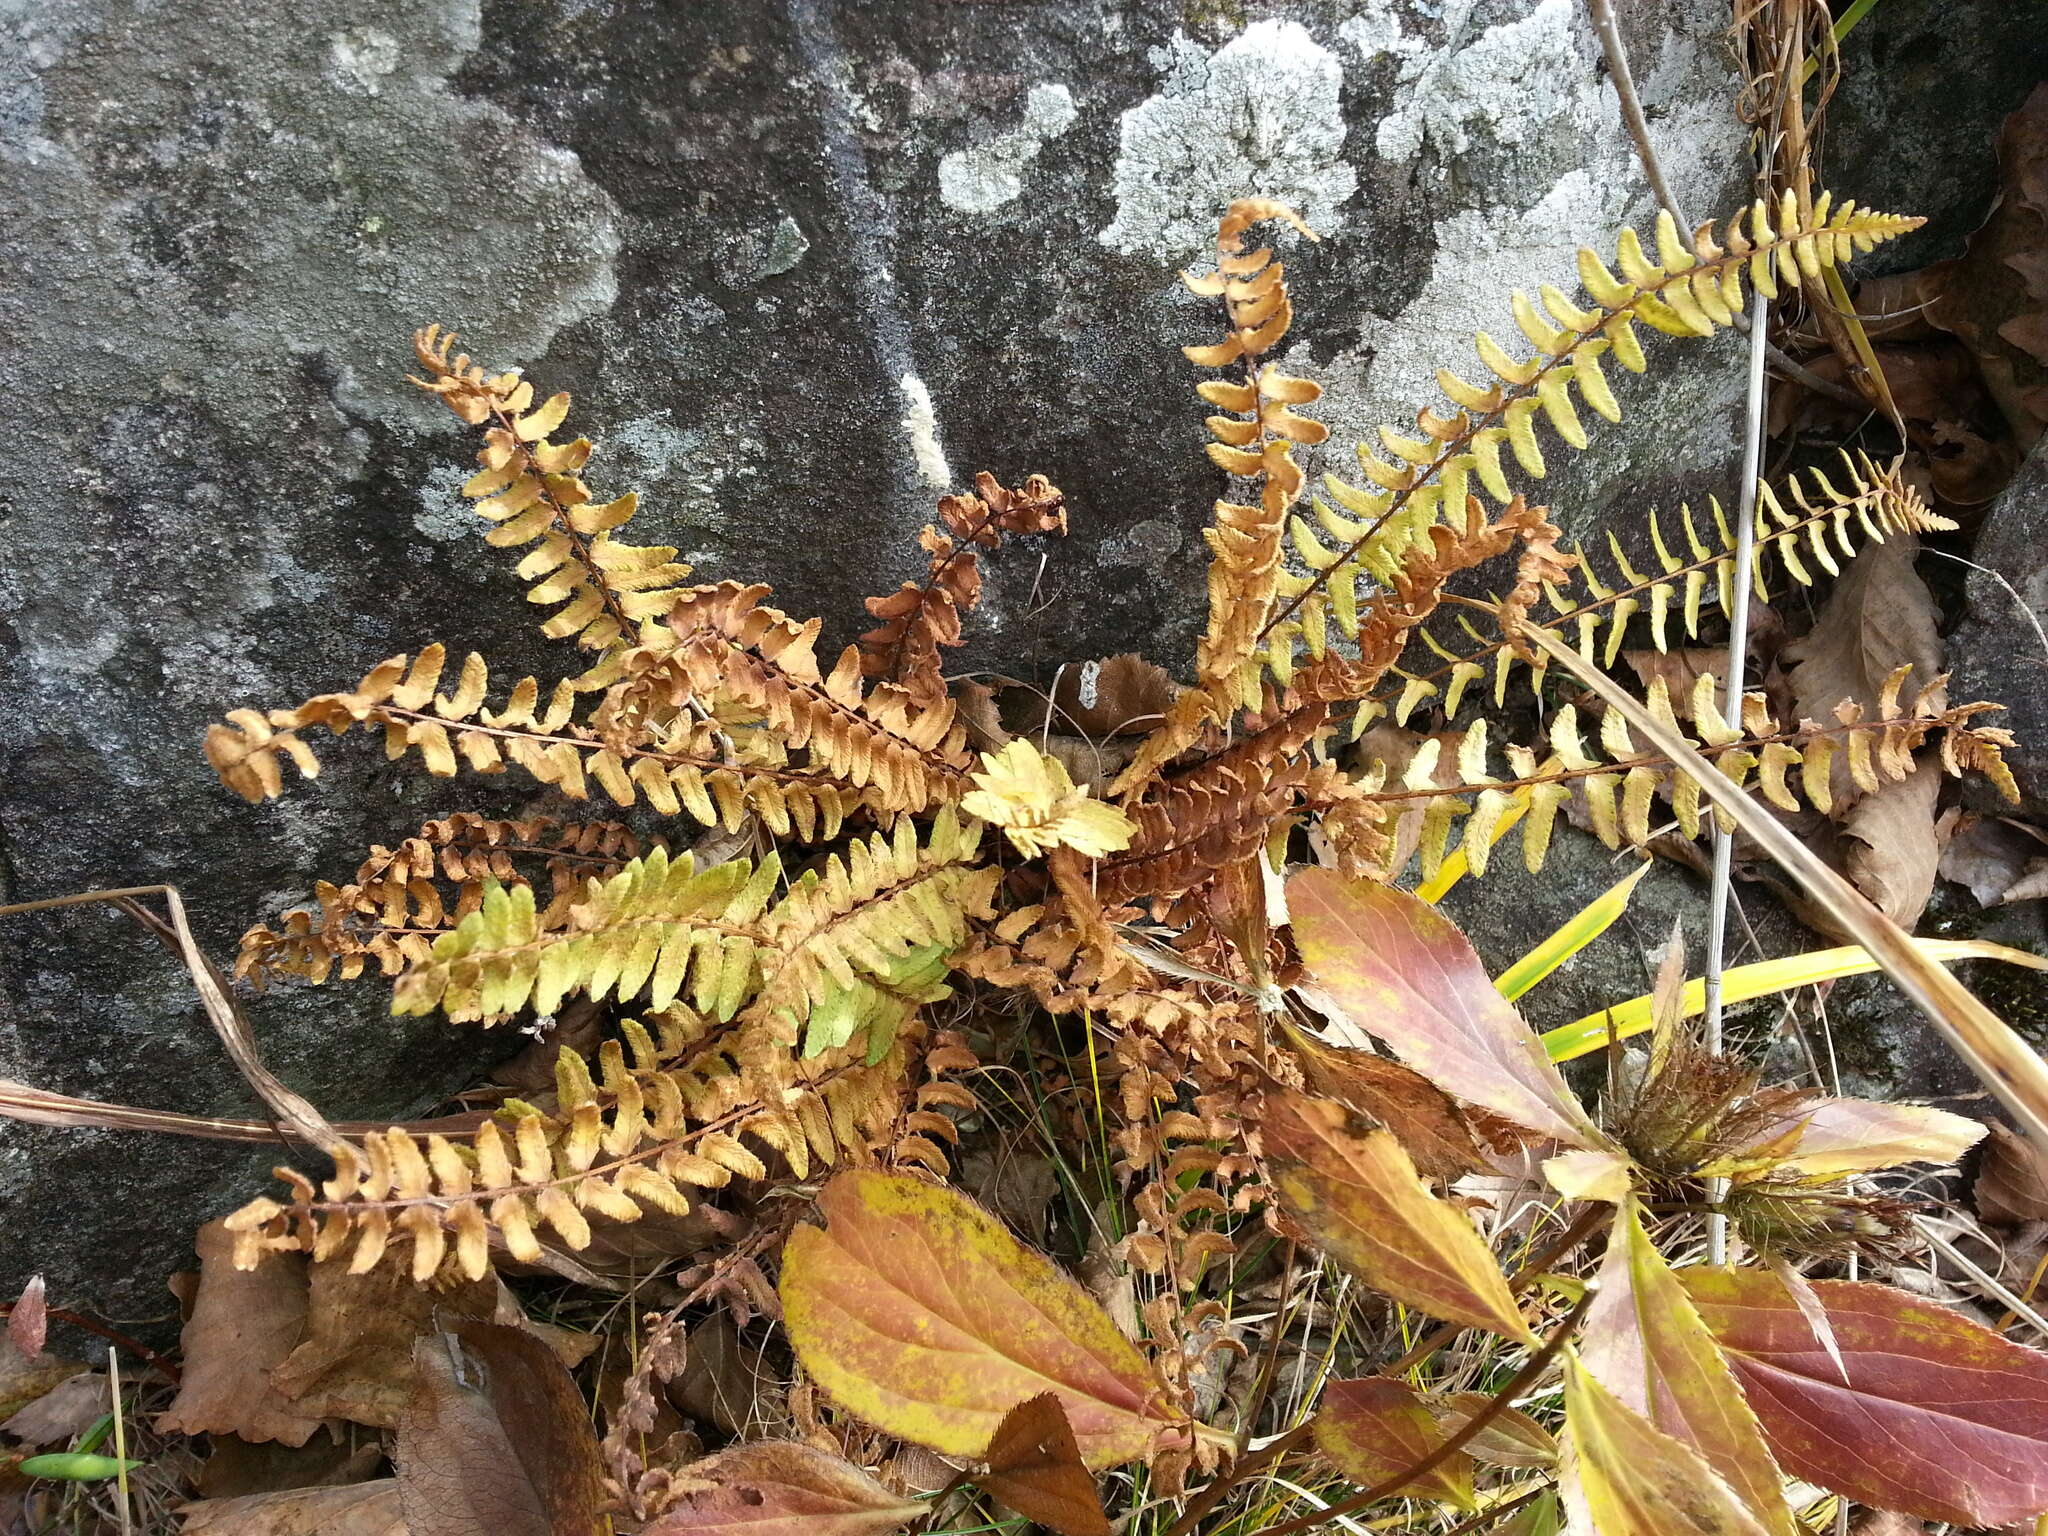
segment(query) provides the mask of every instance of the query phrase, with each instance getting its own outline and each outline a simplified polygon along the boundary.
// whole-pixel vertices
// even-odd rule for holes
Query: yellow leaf
[[[983,755],[981,770],[971,776],[977,788],[961,799],[964,812],[1002,828],[1013,845],[1027,857],[1037,857],[1056,847],[1070,847],[1090,858],[1100,858],[1127,846],[1136,829],[1121,810],[1093,798],[1076,786],[1062,763],[1039,752],[1028,739],[1019,737],[997,753]]]

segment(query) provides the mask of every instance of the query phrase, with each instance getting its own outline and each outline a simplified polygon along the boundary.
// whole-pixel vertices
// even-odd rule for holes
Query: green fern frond
[[[1594,741],[1587,741],[1576,707],[1566,704],[1551,716],[1546,752],[1512,742],[1503,748],[1509,771],[1503,779],[1490,774],[1489,722],[1416,741],[1405,760],[1371,757],[1364,773],[1329,790],[1323,829],[1350,861],[1384,870],[1388,859],[1410,846],[1420,852],[1424,879],[1433,878],[1445,857],[1462,844],[1472,873],[1483,874],[1503,823],[1520,822],[1525,865],[1533,874],[1545,861],[1558,809],[1578,794],[1592,829],[1609,848],[1648,843],[1662,796],[1681,834],[1696,839],[1703,826],[1700,786],[1663,757],[1639,751],[1619,713],[1604,711]],[[1739,726],[1725,719],[1717,704],[1717,679],[1704,674],[1695,681],[1682,726],[1663,678],[1652,680],[1646,696],[1651,715],[1691,740],[1738,784],[1751,783],[1767,802],[1785,811],[1837,809],[1829,781],[1839,754],[1858,793],[1870,793],[1915,771],[1915,752],[1937,737],[1946,773],[1981,772],[2012,799],[2018,794],[2001,755],[2009,734],[1970,723],[1989,703],[1934,709],[1932,691],[1904,704],[1899,695],[1911,667],[1901,667],[1886,682],[1870,719],[1851,701],[1837,707],[1834,724],[1805,721],[1788,730],[1770,717],[1761,694],[1746,694]]]
[[[1779,279],[1797,283],[1924,222],[1819,200],[1804,218],[1789,195],[1774,211],[1763,199],[1728,222],[1718,241],[1710,223],[1684,241],[1667,213],[1658,219],[1654,262],[1631,229],[1618,240],[1618,276],[1590,249],[1580,251],[1579,275],[1592,307],[1583,307],[1552,286],[1540,288],[1541,307],[1519,291],[1513,297],[1514,318],[1535,355],[1519,360],[1484,332],[1475,341],[1488,382],[1474,385],[1446,368],[1436,376],[1450,409],[1422,408],[1415,435],[1382,426],[1379,447],[1358,445],[1364,487],[1326,475],[1329,500],[1312,499],[1313,517],[1295,514],[1289,520],[1289,544],[1300,569],[1281,572],[1276,609],[1259,636],[1272,672],[1286,684],[1299,646],[1320,657],[1330,622],[1347,639],[1356,639],[1361,583],[1392,585],[1403,553],[1440,521],[1463,519],[1467,494],[1477,489],[1504,505],[1514,495],[1503,454],[1532,478],[1547,472],[1537,421],[1571,448],[1589,441],[1577,402],[1609,421],[1620,421],[1621,410],[1603,366],[1608,358],[1639,374],[1649,366],[1636,325],[1679,337],[1704,337],[1731,325],[1745,302],[1745,282],[1774,297]]]
[[[1603,578],[1592,557],[1574,545],[1578,566],[1569,581],[1584,587],[1583,597],[1546,584],[1551,615],[1531,621],[1566,633],[1583,655],[1609,670],[1616,664],[1632,619],[1647,616],[1649,642],[1660,654],[1670,650],[1672,616],[1681,617],[1687,639],[1698,639],[1703,600],[1710,591],[1724,614],[1732,605],[1736,536],[1718,500],[1709,500],[1712,524],[1703,538],[1690,506],[1680,508],[1679,523],[1689,561],[1672,551],[1654,511],[1647,522],[1658,574],[1647,576],[1634,567],[1611,531],[1608,538],[1615,576]],[[1812,586],[1818,571],[1834,577],[1861,550],[1855,531],[1868,543],[1880,543],[1893,534],[1951,530],[1957,524],[1932,512],[1894,466],[1881,468],[1866,456],[1843,453],[1848,489],[1840,489],[1818,468],[1786,482],[1790,507],[1765,483],[1759,481],[1751,588],[1760,602],[1771,597],[1767,571],[1773,564],[1792,585]],[[1454,719],[1472,684],[1491,672],[1495,707],[1504,705],[1508,683],[1520,660],[1504,639],[1488,638],[1461,616],[1463,632],[1477,645],[1453,652],[1425,630],[1421,639],[1444,664],[1430,671],[1398,672],[1404,686],[1392,713],[1400,725],[1422,701],[1440,697],[1445,719]],[[1545,668],[1539,662],[1530,671],[1531,688],[1539,688]]]

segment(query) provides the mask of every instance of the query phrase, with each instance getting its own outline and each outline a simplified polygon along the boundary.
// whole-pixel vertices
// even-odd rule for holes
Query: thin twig
[[[126,1347],[146,1361],[174,1385],[182,1380],[180,1370],[165,1357],[124,1333],[107,1325],[68,1310],[49,1308],[46,1315],[49,1319],[78,1327],[116,1344]],[[10,1315],[17,1303],[0,1303],[0,1319]]]
[[[1682,229],[1688,226],[1673,195],[1651,143],[1647,121],[1635,87],[1632,73],[1610,0],[1588,0],[1588,5],[1620,104],[1624,120],[1656,199]]]

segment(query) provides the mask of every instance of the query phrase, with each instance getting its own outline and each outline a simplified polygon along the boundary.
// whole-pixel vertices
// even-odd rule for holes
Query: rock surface
[[[2018,747],[2007,754],[2031,817],[2048,815],[2048,638],[2048,548],[2041,535],[2048,522],[2048,439],[2035,448],[2008,487],[1987,511],[1971,555],[1978,568],[1968,573],[1964,619],[1948,642],[1952,698],[1993,700],[2005,705],[2006,713],[1991,720],[2016,732]],[[1989,811],[2009,809],[1984,785],[1975,798]]]
[[[1570,278],[1572,247],[1646,211],[1640,178],[1577,0],[948,4],[624,0],[12,1],[0,5],[0,315],[11,418],[0,448],[0,824],[6,898],[172,880],[213,948],[440,808],[510,809],[517,784],[425,785],[340,742],[321,783],[252,809],[215,786],[196,751],[203,725],[228,707],[296,702],[428,638],[550,674],[513,582],[454,498],[461,454],[451,422],[402,383],[410,328],[437,319],[579,400],[575,424],[604,444],[592,483],[644,492],[641,534],[678,544],[709,578],[761,578],[848,638],[863,595],[903,578],[934,495],[984,466],[1011,480],[1040,470],[1070,492],[1076,534],[1043,565],[1027,550],[994,578],[978,664],[1042,677],[1061,661],[1132,648],[1179,661],[1201,615],[1201,523],[1217,489],[1180,344],[1209,339],[1216,321],[1175,282],[1230,196],[1258,192],[1292,200],[1325,239],[1289,250],[1301,299],[1290,365],[1325,379],[1338,442],[1408,419],[1438,362],[1463,363],[1471,329],[1507,330],[1506,288]],[[174,968],[111,915],[71,911],[0,930],[0,1075],[116,1100],[222,1113],[249,1105]],[[40,1267],[59,1302],[149,1318],[193,1226],[254,1187],[271,1157],[196,1143],[0,1126],[0,1294]],[[413,1114],[513,1043],[386,1017],[372,987],[270,995],[252,1009],[274,1066],[337,1117]],[[1547,491],[1574,527],[1731,483],[1738,354],[1725,344],[1675,352],[1625,399],[1632,416]],[[1660,144],[1689,208],[1727,208],[1746,182],[1718,0],[1632,1],[1624,20]]]

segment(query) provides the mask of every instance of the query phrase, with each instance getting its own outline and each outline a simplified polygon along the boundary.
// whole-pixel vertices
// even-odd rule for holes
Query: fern
[[[1793,283],[1918,226],[1923,221],[1818,202],[1805,218],[1789,196],[1775,212],[1762,200],[1728,222],[1718,242],[1709,224],[1684,241],[1667,213],[1658,219],[1654,264],[1631,229],[1619,239],[1618,277],[1591,250],[1581,250],[1578,271],[1592,307],[1584,309],[1551,286],[1540,289],[1542,309],[1519,292],[1514,295],[1514,317],[1536,356],[1519,361],[1484,332],[1475,341],[1488,382],[1476,385],[1445,368],[1436,375],[1451,410],[1419,410],[1416,436],[1382,426],[1381,446],[1391,459],[1362,443],[1356,452],[1370,490],[1328,474],[1324,483],[1336,505],[1314,498],[1314,521],[1297,515],[1289,521],[1289,542],[1304,572],[1283,572],[1279,581],[1282,602],[1259,632],[1267,663],[1283,682],[1291,675],[1300,646],[1320,657],[1331,621],[1345,638],[1356,638],[1360,584],[1391,581],[1402,555],[1447,515],[1456,520],[1475,487],[1505,505],[1514,494],[1502,456],[1507,449],[1523,473],[1540,479],[1547,467],[1537,429],[1539,417],[1566,446],[1583,449],[1589,441],[1574,399],[1612,422],[1622,413],[1603,366],[1609,356],[1638,374],[1649,366],[1636,325],[1678,337],[1703,337],[1729,325],[1742,306],[1745,280],[1774,298],[1780,276]]]
[[[1697,788],[1608,714],[1592,728],[1565,702],[1539,745],[1497,742],[1487,721],[1413,738],[1395,727],[1432,699],[1450,722],[1488,670],[1502,699],[1523,624],[1549,626],[1611,664],[1631,632],[1666,650],[1675,619],[1696,636],[1709,592],[1726,608],[1735,541],[1719,508],[1648,527],[1656,568],[1645,576],[1613,542],[1611,568],[1563,547],[1558,525],[1510,482],[1546,469],[1539,432],[1584,447],[1580,406],[1619,419],[1605,363],[1649,367],[1636,327],[1695,337],[1729,325],[1746,289],[1821,271],[1917,222],[1858,210],[1754,206],[1720,232],[1658,226],[1655,261],[1625,232],[1614,271],[1588,251],[1579,265],[1589,308],[1550,288],[1514,302],[1530,359],[1478,337],[1486,384],[1438,375],[1449,403],[1359,453],[1365,488],[1329,476],[1315,498],[1298,457],[1327,436],[1303,411],[1321,391],[1273,362],[1294,321],[1284,269],[1249,233],[1262,220],[1301,223],[1281,204],[1248,199],[1223,217],[1214,272],[1187,283],[1225,306],[1224,339],[1186,351],[1204,369],[1211,459],[1245,487],[1215,505],[1206,626],[1189,687],[1165,698],[1105,804],[1029,739],[976,759],[942,666],[980,597],[980,562],[1012,538],[1065,532],[1065,500],[1042,476],[945,498],[921,536],[925,576],[867,604],[876,626],[827,664],[818,654],[822,625],[781,613],[758,584],[690,584],[672,549],[615,543],[634,499],[597,504],[580,478],[589,442],[551,443],[569,402],[475,365],[431,326],[415,339],[426,387],[484,433],[480,473],[465,487],[550,614],[545,631],[597,654],[579,676],[548,686],[524,677],[494,709],[487,665],[471,655],[445,695],[440,646],[385,661],[354,687],[286,709],[238,709],[208,735],[206,752],[227,785],[254,802],[281,793],[286,762],[313,777],[312,730],[382,729],[386,751],[439,775],[518,769],[540,785],[721,829],[691,852],[602,821],[438,821],[244,943],[244,976],[390,976],[397,1010],[489,1024],[584,997],[629,1013],[591,1056],[563,1048],[552,1093],[504,1103],[467,1144],[391,1130],[344,1152],[322,1185],[286,1171],[287,1199],[254,1201],[233,1219],[245,1260],[278,1247],[478,1276],[496,1248],[529,1261],[652,1210],[686,1213],[734,1177],[799,1177],[848,1158],[896,1160],[943,1175],[974,1054],[929,1024],[954,970],[1090,1017],[1113,1054],[1117,1149],[1136,1194],[1124,1256],[1162,1279],[1155,1327],[1232,1247],[1228,1221],[1256,1200],[1240,1117],[1263,1085],[1299,1070],[1258,1005],[1289,958],[1264,932],[1267,859],[1306,826],[1350,869],[1390,878],[1414,848],[1428,874],[1458,847],[1476,872],[1514,824],[1530,870],[1542,865],[1560,807],[1573,798],[1610,846],[1702,827]],[[1681,700],[1653,682],[1648,707],[1775,806],[1831,810],[1837,761],[1859,794],[1903,778],[1922,755],[2012,789],[1985,705],[1903,697],[1901,671],[1866,717],[1847,703],[1828,721],[1776,722],[1753,695],[1725,720],[1710,678]],[[1943,526],[1892,471],[1861,459],[1762,493],[1758,565],[1804,586],[1873,539]],[[1453,577],[1499,565],[1506,594],[1484,602],[1448,595]],[[1130,924],[1164,924],[1158,970],[1133,956]],[[1161,1367],[1186,1389],[1186,1360]]]
[[[1619,579],[1602,579],[1583,550],[1575,548],[1581,597],[1564,590],[1574,578],[1546,584],[1551,616],[1534,621],[1572,636],[1582,654],[1612,669],[1633,618],[1646,614],[1650,643],[1659,653],[1669,651],[1673,613],[1681,614],[1687,639],[1698,639],[1703,597],[1712,589],[1723,614],[1732,606],[1735,536],[1718,501],[1711,501],[1711,541],[1702,539],[1690,507],[1681,507],[1678,520],[1690,561],[1673,553],[1653,511],[1646,522],[1660,573],[1647,577],[1634,567],[1611,532],[1608,545]],[[1955,523],[1928,510],[1915,490],[1893,470],[1843,454],[1848,490],[1838,489],[1822,470],[1810,470],[1804,483],[1795,475],[1786,486],[1791,508],[1766,484],[1759,483],[1752,586],[1759,600],[1770,600],[1767,565],[1774,564],[1797,586],[1812,586],[1817,577],[1804,560],[1833,577],[1859,551],[1851,530],[1874,543],[1891,535],[1954,529]],[[1404,686],[1392,714],[1400,725],[1423,700],[1440,697],[1444,715],[1454,719],[1470,685],[1492,670],[1494,705],[1503,705],[1516,658],[1506,640],[1488,641],[1461,615],[1462,628],[1477,647],[1453,652],[1424,630],[1420,638],[1444,665],[1412,674],[1395,669]],[[1541,666],[1531,676],[1532,690],[1541,684]]]

